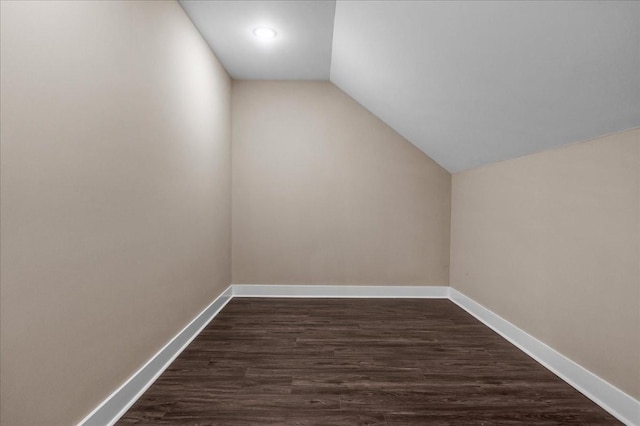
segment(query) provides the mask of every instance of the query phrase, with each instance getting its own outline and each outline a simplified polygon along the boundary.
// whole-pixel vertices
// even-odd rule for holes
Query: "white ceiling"
[[[226,1],[180,0],[181,5],[233,79],[283,79],[306,80],[327,80],[329,76],[335,5],[335,1]],[[277,31],[277,37],[272,40],[262,41],[253,36],[252,30],[260,26],[270,27]]]
[[[451,172],[522,155],[640,125],[640,2],[355,2],[341,1],[337,4],[334,30],[331,81],[350,95]]]
[[[451,172],[458,171],[634,127],[640,126],[640,2],[585,1],[549,2],[498,2],[338,1],[255,1],[180,1],[232,77],[240,79],[327,79],[330,71],[330,80]],[[280,33],[271,45],[260,45],[250,33],[256,25],[270,25]]]

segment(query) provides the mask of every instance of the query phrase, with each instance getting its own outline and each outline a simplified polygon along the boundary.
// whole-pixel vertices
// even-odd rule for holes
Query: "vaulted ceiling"
[[[455,172],[626,129],[640,126],[640,2],[612,1],[504,2],[334,1],[224,1],[180,0],[184,8],[234,79],[328,79],[451,172]],[[259,42],[251,32],[258,26],[267,26],[279,32],[275,39]]]

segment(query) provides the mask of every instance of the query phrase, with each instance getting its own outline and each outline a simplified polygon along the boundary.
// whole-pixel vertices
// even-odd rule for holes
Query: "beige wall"
[[[451,217],[451,285],[632,395],[640,398],[640,176],[640,129],[457,174],[453,178],[437,164],[329,82],[233,82],[233,97],[229,78],[176,2],[1,2],[1,272],[0,281],[1,407],[0,423],[8,425],[71,424],[77,422],[147,360],[231,282],[260,283],[444,285],[449,282],[449,222]],[[231,239],[231,161],[233,165],[233,243]]]
[[[233,283],[362,284],[447,285],[449,257],[450,175],[432,160],[329,82],[234,81],[232,101],[233,155]]]
[[[65,425],[79,421],[182,328],[230,283],[230,80],[177,2],[52,2],[1,2],[1,122],[1,423],[8,426]]]
[[[634,397],[640,397],[640,243],[639,210],[640,130],[635,130],[487,166],[454,175],[452,188],[451,285]]]

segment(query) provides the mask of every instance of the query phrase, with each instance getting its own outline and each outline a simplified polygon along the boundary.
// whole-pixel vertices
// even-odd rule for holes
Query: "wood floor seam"
[[[231,301],[130,409],[117,424],[288,425],[451,425],[524,424],[555,425],[566,424],[597,425],[620,424],[615,418],[507,341],[447,299],[322,299],[238,298]]]

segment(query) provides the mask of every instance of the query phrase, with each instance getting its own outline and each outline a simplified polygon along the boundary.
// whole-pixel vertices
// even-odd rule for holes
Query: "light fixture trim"
[[[275,29],[268,27],[264,26],[260,26],[255,28],[254,28],[252,32],[254,36],[258,38],[263,40],[267,40],[274,39],[277,35],[277,33]]]

